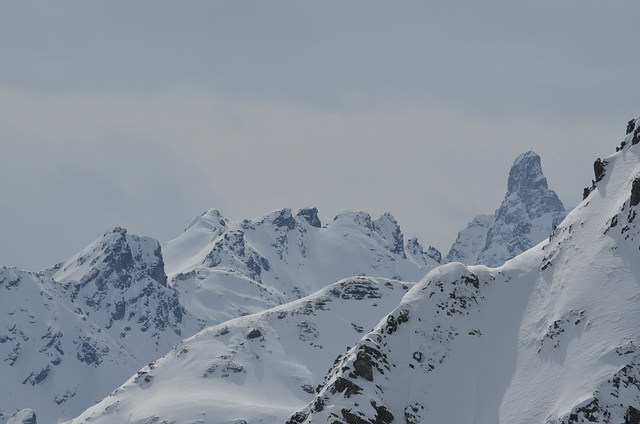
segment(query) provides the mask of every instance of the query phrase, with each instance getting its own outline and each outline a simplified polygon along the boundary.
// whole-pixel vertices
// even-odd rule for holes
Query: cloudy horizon
[[[593,176],[592,161],[612,154],[624,136],[627,120],[640,116],[640,103],[632,88],[640,60],[634,52],[640,4],[628,0],[611,4],[543,1],[532,4],[498,1],[482,2],[324,2],[320,4],[293,2],[85,2],[29,3],[10,1],[0,4],[0,178],[1,184],[0,265],[38,270],[71,256],[115,225],[164,242],[178,236],[192,218],[213,207],[231,220],[251,219],[281,208],[317,207],[324,222],[346,209],[365,211],[376,217],[389,210],[396,218],[407,238],[417,236],[423,245],[433,245],[445,255],[457,235],[476,215],[495,211],[504,197],[509,169],[517,156],[531,149],[540,155],[545,176],[567,208],[577,205]]]

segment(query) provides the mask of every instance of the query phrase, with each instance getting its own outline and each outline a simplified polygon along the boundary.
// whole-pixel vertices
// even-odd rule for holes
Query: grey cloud
[[[252,217],[283,207],[318,206],[324,220],[347,208],[394,213],[407,234],[446,251],[459,229],[478,213],[490,213],[501,202],[511,161],[520,153],[532,149],[541,155],[549,183],[569,207],[579,201],[582,187],[590,182],[593,159],[608,154],[623,135],[625,122],[639,113],[640,106],[631,86],[640,63],[634,51],[640,3],[627,1],[615,5],[578,2],[416,2],[248,2],[65,2],[49,3],[4,2],[0,7],[0,127],[3,209],[0,265],[43,266],[74,253],[113,224],[126,226],[132,231],[166,240],[204,209],[215,206],[232,219]]]

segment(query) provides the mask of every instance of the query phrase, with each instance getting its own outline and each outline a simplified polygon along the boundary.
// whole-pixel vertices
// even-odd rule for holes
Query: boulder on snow
[[[634,179],[632,183],[631,194],[631,206],[635,206],[639,204],[640,202],[640,176]]]

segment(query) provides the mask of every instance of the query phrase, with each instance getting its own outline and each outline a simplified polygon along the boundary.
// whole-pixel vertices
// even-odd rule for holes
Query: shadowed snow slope
[[[604,160],[605,174],[582,203],[566,217],[551,237],[496,269],[452,263],[433,270],[409,292],[393,312],[334,364],[316,398],[289,418],[289,423],[526,423],[638,423],[640,418],[640,220],[637,213],[640,196],[640,147],[632,144],[633,135],[629,134],[622,149]]]
[[[493,215],[478,215],[467,228],[461,231],[447,255],[447,262],[461,262],[468,265],[479,264],[496,267],[530,248],[549,236],[555,226],[564,218],[566,211],[554,191],[549,189],[541,168],[540,157],[535,153],[530,151],[517,157],[509,173],[507,192],[501,205]]]

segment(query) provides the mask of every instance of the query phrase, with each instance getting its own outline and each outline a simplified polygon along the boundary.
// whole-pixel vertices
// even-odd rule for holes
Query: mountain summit
[[[554,191],[548,188],[547,180],[542,171],[540,156],[532,151],[518,155],[510,169],[506,195],[501,205],[493,215],[478,215],[465,229],[461,231],[446,257],[447,262],[461,262],[468,265],[483,264],[493,267],[500,266],[506,261],[525,251],[549,236],[555,227],[565,216],[566,212],[562,203]]]

